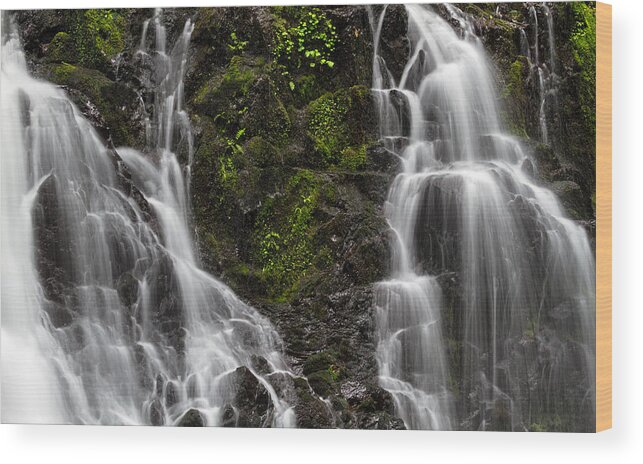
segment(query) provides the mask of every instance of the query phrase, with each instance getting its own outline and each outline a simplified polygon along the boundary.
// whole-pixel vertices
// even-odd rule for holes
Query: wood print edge
[[[597,61],[596,92],[596,209],[597,219],[596,242],[596,400],[596,432],[608,429],[612,427],[612,190],[612,36],[612,7],[608,4],[596,2],[596,57]]]

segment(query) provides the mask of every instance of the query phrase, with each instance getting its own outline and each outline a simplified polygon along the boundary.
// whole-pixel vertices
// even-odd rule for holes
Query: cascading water
[[[521,29],[523,45],[530,69],[531,80],[537,85],[538,93],[540,98],[539,109],[539,120],[541,141],[546,144],[551,144],[550,127],[551,121],[548,120],[548,114],[555,114],[558,109],[558,94],[559,78],[556,72],[556,63],[557,59],[555,43],[553,13],[551,9],[545,2],[539,5],[533,4],[529,6],[529,23],[531,42],[527,39],[527,34]],[[539,10],[545,19],[547,43],[545,58],[541,52],[541,43],[539,37],[541,33],[541,28],[539,22]]]
[[[585,230],[565,216],[556,197],[529,177],[534,165],[516,140],[503,134],[498,113],[496,92],[483,46],[476,36],[469,18],[454,6],[445,5],[442,11],[459,26],[460,34],[434,10],[418,5],[407,5],[409,58],[400,77],[388,70],[381,38],[387,7],[378,14],[370,13],[374,39],[373,88],[379,106],[381,138],[385,146],[402,160],[402,169],[390,188],[385,210],[395,237],[391,279],[377,284],[375,298],[380,384],[392,394],[398,414],[409,428],[525,430],[529,425],[551,419],[562,407],[572,415],[577,430],[592,428],[594,412],[594,310],[595,304],[594,257]]]
[[[18,422],[22,421],[56,423],[64,420],[65,416],[53,366],[47,361],[50,356],[59,357],[59,353],[41,312],[43,297],[38,280],[33,253],[33,229],[31,211],[40,179],[35,185],[27,170],[23,132],[19,89],[10,77],[17,76],[25,68],[24,57],[18,50],[18,39],[15,34],[4,38],[2,49],[2,82],[0,98],[1,136],[3,144],[1,177],[2,183],[1,205],[3,218],[2,224],[0,265],[2,270],[1,289],[2,324],[1,340],[2,390],[2,422]]]
[[[231,290],[198,267],[189,222],[188,190],[192,145],[189,119],[183,108],[183,80],[192,25],[189,20],[171,52],[167,54],[160,10],[154,16],[156,46],[149,52],[145,47],[147,29],[141,42],[140,57],[152,60],[154,104],[147,154],[126,147],[110,151],[60,88],[29,77],[15,29],[2,40],[2,138],[7,147],[2,156],[2,313],[3,421],[115,424],[177,424],[188,410],[196,409],[206,425],[248,425],[235,399],[241,384],[249,381],[266,392],[268,406],[259,426],[294,426],[294,413],[290,406],[292,378],[280,353],[281,340],[266,319],[235,296]],[[187,170],[184,174],[175,153],[179,148],[188,152]],[[129,172],[138,190],[128,181]]]

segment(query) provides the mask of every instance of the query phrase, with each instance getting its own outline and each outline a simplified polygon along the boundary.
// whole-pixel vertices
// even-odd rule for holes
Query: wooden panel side
[[[597,216],[596,245],[597,272],[596,299],[596,432],[611,428],[612,424],[612,137],[612,12],[611,5],[597,2],[596,15],[596,56],[597,60],[596,73],[596,212]]]

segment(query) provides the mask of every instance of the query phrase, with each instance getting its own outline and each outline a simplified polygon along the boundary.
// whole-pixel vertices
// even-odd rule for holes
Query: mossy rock
[[[319,395],[323,397],[327,397],[334,391],[333,384],[334,383],[331,374],[328,370],[323,371],[318,371],[313,373],[308,376],[308,381],[312,389]]]
[[[271,297],[283,301],[290,299],[296,295],[302,283],[316,271],[315,264],[324,265],[316,259],[319,250],[314,248],[314,236],[320,224],[320,208],[324,189],[323,187],[329,180],[323,175],[307,169],[297,170],[284,181],[285,185],[281,193],[265,199],[258,213],[255,230],[254,255],[262,267],[267,286],[271,289]]]
[[[350,146],[341,151],[339,164],[339,168],[353,171],[361,169],[365,165],[367,157],[367,143],[359,146]]]
[[[527,58],[523,56],[518,56],[510,65],[505,81],[505,85],[502,91],[502,95],[505,100],[505,105],[507,109],[505,120],[506,125],[514,135],[525,138],[527,137],[525,110],[528,106],[526,83],[529,77],[529,63]]]
[[[256,165],[262,167],[268,167],[279,163],[279,154],[277,148],[261,136],[255,136],[248,141],[245,146],[245,152],[248,158]]]
[[[95,69],[90,69],[64,62],[50,67],[46,73],[49,80],[54,83],[66,87],[71,90],[70,95],[83,112],[87,107],[93,111],[97,110],[107,125],[107,133],[102,135],[111,138],[114,145],[139,146],[141,129],[139,122],[129,116],[135,113],[138,100],[136,93],[128,87],[111,80],[101,72]]]
[[[304,105],[319,97],[320,95],[321,87],[316,76],[313,74],[307,74],[296,77],[293,82],[294,84],[294,93],[296,96],[299,103]]]
[[[327,351],[314,354],[308,357],[304,363],[303,368],[303,373],[307,376],[309,384],[314,391],[321,396],[328,396],[335,391],[338,381],[342,374],[342,369],[338,367],[335,355]]]
[[[342,165],[354,168],[363,164],[365,160],[365,144],[371,143],[374,139],[374,122],[372,112],[370,90],[364,86],[354,86],[347,89],[341,89],[333,93],[327,93],[310,103],[307,130],[315,151],[319,156],[322,165]]]
[[[260,136],[277,147],[281,147],[292,140],[290,139],[292,124],[290,116],[272,79],[262,75],[254,84],[249,94],[248,110],[243,116],[241,120],[241,125],[247,129],[249,136]]]
[[[295,407],[295,411],[297,419],[297,426],[300,428],[328,428],[332,427],[333,423],[332,417],[326,404],[320,399],[311,393],[311,388],[307,380],[298,376],[294,381],[295,393],[297,397],[297,401]]]
[[[308,375],[315,372],[320,371],[325,371],[329,369],[336,361],[335,356],[327,352],[319,352],[321,353],[316,353],[308,357],[304,363],[303,367],[303,371],[304,375]]]
[[[52,62],[61,62],[76,63],[78,58],[75,48],[74,40],[72,36],[66,32],[61,31],[56,34],[47,47],[46,60]]]
[[[192,102],[196,109],[210,116],[215,117],[220,115],[225,111],[229,111],[231,107],[240,106],[235,104],[241,99],[247,95],[253,83],[261,73],[262,65],[257,63],[255,60],[241,56],[233,56],[223,72],[217,73],[203,84],[196,92]]]
[[[87,10],[77,10],[73,12],[74,18],[69,32],[73,39],[78,63],[84,66],[105,70],[109,67],[110,63],[117,55],[123,51],[125,44],[124,34],[125,24],[125,19],[118,11],[109,9],[89,9]]]

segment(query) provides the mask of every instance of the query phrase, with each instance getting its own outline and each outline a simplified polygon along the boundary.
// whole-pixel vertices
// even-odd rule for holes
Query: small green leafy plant
[[[238,54],[242,53],[246,49],[249,42],[242,40],[238,37],[236,32],[232,31],[230,35],[230,41],[227,45],[228,47],[233,53]]]
[[[237,131],[234,137],[226,139],[226,147],[224,155],[219,159],[219,177],[221,182],[224,187],[231,188],[235,187],[238,179],[237,172],[234,161],[235,157],[243,154],[243,148],[241,144],[241,140],[245,133],[245,128]]]
[[[314,251],[312,237],[313,214],[318,203],[319,187],[312,172],[303,170],[290,178],[284,197],[265,205],[259,219],[259,237],[258,249],[264,275],[272,285],[273,296],[287,296],[288,292],[292,290],[313,264]],[[275,219],[276,215],[283,217],[285,221],[279,223]]]
[[[319,67],[331,69],[335,64],[332,57],[337,41],[337,34],[336,29],[331,20],[318,8],[303,9],[299,7],[291,20],[294,25],[289,25],[289,21],[282,17],[278,17],[273,51],[273,57],[277,66],[283,75],[289,78],[289,86],[291,90],[295,90],[295,82],[290,77],[292,72],[303,67],[314,68]]]

